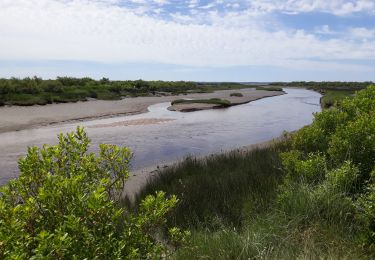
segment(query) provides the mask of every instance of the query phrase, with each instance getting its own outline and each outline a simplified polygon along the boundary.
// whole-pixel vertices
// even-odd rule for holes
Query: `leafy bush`
[[[286,180],[294,182],[301,183],[317,184],[321,182],[324,177],[327,170],[327,163],[324,155],[320,154],[312,154],[314,153],[307,154],[306,158],[302,159],[302,153],[298,151],[291,151],[282,154],[283,165],[287,172]]]
[[[315,116],[314,122],[309,126],[297,132],[292,141],[293,150],[283,154],[283,164],[288,176],[282,188],[279,196],[282,207],[290,212],[305,204],[316,205],[307,215],[311,217],[317,215],[321,217],[321,221],[332,221],[338,223],[343,219],[347,219],[350,226],[357,230],[362,230],[362,235],[369,246],[375,242],[375,211],[373,210],[374,200],[375,141],[375,85],[357,93],[356,97],[344,99],[339,107],[323,111]],[[299,207],[293,202],[300,199],[305,198],[304,202]]]
[[[367,222],[367,229],[371,231],[366,233],[365,232],[363,239],[371,245],[373,250],[375,250],[375,169],[371,174],[370,181],[369,181],[364,194],[360,197],[359,202],[359,206],[364,209],[365,219]]]
[[[29,148],[27,156],[19,161],[20,177],[11,181],[1,189],[0,206],[0,259],[7,259],[45,259],[90,259],[157,258],[167,254],[167,248],[155,239],[159,227],[165,222],[165,214],[176,205],[177,201],[175,195],[166,200],[165,194],[160,192],[153,196],[147,196],[140,204],[138,214],[131,214],[118,206],[124,184],[128,175],[128,165],[132,155],[128,148],[121,148],[111,145],[100,145],[100,156],[87,152],[90,141],[82,128],[77,128],[77,132],[59,136],[59,143],[53,147],[45,145],[42,149],[34,147]],[[181,240],[185,235],[177,229],[172,229],[173,237]]]

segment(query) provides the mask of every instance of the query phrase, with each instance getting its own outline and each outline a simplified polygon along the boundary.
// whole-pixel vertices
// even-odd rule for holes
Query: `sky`
[[[0,0],[0,77],[23,77],[36,75],[45,78],[64,76],[101,78],[106,77],[119,80],[135,79],[154,80],[230,81],[245,82],[259,82],[308,80],[319,81],[375,81],[375,0],[203,0]]]

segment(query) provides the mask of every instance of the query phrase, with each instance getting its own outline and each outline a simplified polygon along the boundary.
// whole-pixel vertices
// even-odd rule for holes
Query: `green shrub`
[[[147,196],[140,204],[138,214],[131,214],[118,206],[124,183],[128,175],[128,165],[132,154],[128,148],[121,148],[111,145],[100,145],[100,156],[87,152],[90,141],[82,128],[78,128],[76,132],[59,136],[59,143],[54,146],[45,146],[41,149],[34,147],[29,148],[27,156],[19,161],[20,175],[18,179],[12,180],[1,189],[0,206],[0,259],[119,259],[158,258],[168,253],[167,248],[156,240],[156,235],[160,226],[164,223],[165,214],[176,205],[177,201],[176,197],[166,198],[164,193],[160,192],[153,196]],[[184,234],[177,229],[172,229],[173,238],[184,239]]]
[[[360,216],[367,225],[366,229],[363,233],[361,238],[365,245],[369,245],[370,249],[371,250],[375,251],[375,168],[370,175],[370,179],[364,189],[364,192],[358,200],[357,203],[358,208],[363,209],[362,213]]]
[[[258,86],[257,85],[256,90],[272,91],[282,91],[284,90],[280,87],[274,87],[268,86],[264,87]]]
[[[233,97],[243,97],[243,94],[242,93],[234,92],[236,93],[231,93],[230,96]]]
[[[281,189],[280,198],[280,206],[290,212],[294,214],[296,209],[306,208],[305,204],[315,205],[306,215],[310,218],[317,219],[313,216],[319,216],[321,222],[344,223],[340,220],[346,220],[346,226],[351,228],[355,236],[364,238],[365,243],[372,245],[375,235],[374,187],[375,151],[375,86],[371,86],[359,92],[352,99],[344,99],[339,107],[327,110],[315,115],[314,122],[309,126],[297,132],[292,141],[294,150],[283,154],[283,164],[288,177]],[[295,202],[303,200],[299,205]],[[319,157],[325,159],[320,161]]]
[[[283,166],[287,173],[286,180],[289,181],[300,183],[319,184],[324,179],[327,168],[327,163],[324,155],[320,154],[312,154],[314,153],[307,154],[305,159],[300,151],[291,151],[281,154],[282,158]]]
[[[328,153],[336,164],[339,164],[343,161],[349,159],[359,167],[362,173],[364,178],[368,178],[370,172],[374,169],[375,163],[375,110],[373,114],[367,115],[367,114],[358,116],[355,120],[337,129],[336,133],[332,136]]]
[[[231,102],[227,100],[223,99],[216,98],[212,98],[210,99],[190,100],[181,99],[175,100],[171,102],[172,105],[183,104],[192,104],[197,103],[210,104],[219,105],[225,107],[230,106],[231,104]]]

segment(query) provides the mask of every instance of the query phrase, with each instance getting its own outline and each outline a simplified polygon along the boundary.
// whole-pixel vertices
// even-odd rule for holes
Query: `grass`
[[[251,223],[241,230],[232,229],[228,228],[217,231],[196,230],[192,231],[191,242],[189,246],[179,250],[175,255],[175,259],[372,259],[370,255],[365,251],[353,246],[353,238],[341,230],[337,230],[334,226],[327,226],[316,223],[304,228],[299,221],[294,221],[273,213],[272,215],[260,215]]]
[[[352,218],[350,204],[338,194],[327,194],[322,190],[315,194],[309,186],[282,186],[284,174],[279,153],[289,149],[289,141],[284,141],[272,146],[245,152],[237,151],[198,159],[190,156],[180,163],[170,168],[160,170],[158,175],[138,194],[137,201],[161,189],[170,195],[176,194],[180,201],[178,205],[168,218],[168,225],[180,227],[192,231],[188,246],[178,250],[174,256],[175,259],[292,259],[300,258],[305,259],[373,259],[375,253],[362,249],[357,241],[358,235],[357,220]],[[280,197],[280,189],[287,190],[285,197]]]
[[[257,85],[256,90],[272,91],[282,91],[284,90],[280,87],[276,87],[270,86],[264,87],[258,86]]]
[[[243,95],[244,94],[240,93],[234,92],[236,93],[231,93],[230,96],[233,97],[243,97]]]
[[[280,160],[276,147],[264,148],[245,152],[234,151],[226,154],[216,155],[201,159],[190,157],[181,163],[160,172],[141,192],[138,196],[139,199],[158,190],[177,195],[181,200],[177,208],[169,219],[169,224],[187,227],[198,227],[202,225],[215,229],[225,225],[236,227],[241,227],[246,218],[246,214],[263,211],[275,194],[276,188],[282,175]],[[245,215],[243,208],[248,209]]]
[[[328,90],[326,91],[321,91],[322,96],[323,95],[321,99],[321,104],[322,108],[329,108],[333,106],[339,106],[341,101],[345,98],[348,97],[352,96],[356,93],[354,91],[342,90]]]
[[[207,99],[191,100],[181,99],[175,100],[171,102],[172,105],[185,104],[193,104],[197,103],[208,104],[221,105],[219,106],[227,107],[231,105],[231,102],[227,100],[223,99],[213,98],[209,99]]]

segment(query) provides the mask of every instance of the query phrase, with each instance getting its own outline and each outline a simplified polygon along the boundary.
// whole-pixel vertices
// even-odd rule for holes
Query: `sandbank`
[[[229,101],[230,103],[229,107],[244,104],[267,97],[271,97],[281,95],[286,93],[282,91],[236,91],[236,94],[240,92],[243,96],[237,97],[239,96],[230,96],[230,93],[225,93],[228,95],[223,95],[219,98]],[[223,106],[218,104],[198,103],[182,103],[178,104],[171,105],[168,109],[172,111],[187,112],[192,112],[201,110],[216,109],[223,108]],[[233,91],[230,92],[233,93]]]

